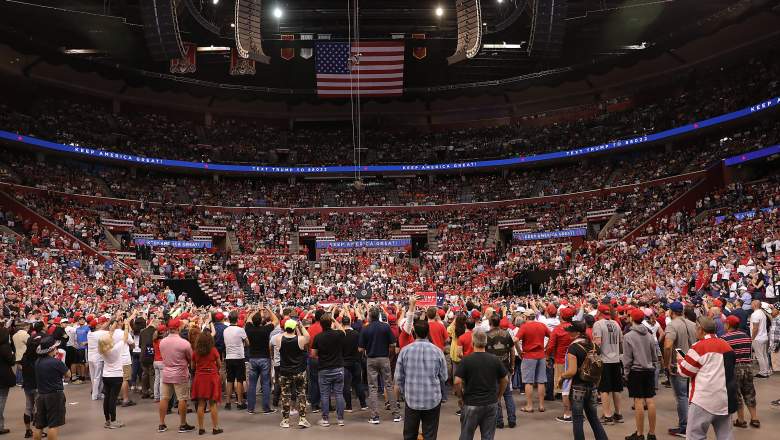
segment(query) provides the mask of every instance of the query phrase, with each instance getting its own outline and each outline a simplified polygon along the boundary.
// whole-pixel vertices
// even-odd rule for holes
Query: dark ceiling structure
[[[34,53],[53,63],[67,63],[82,71],[92,70],[115,79],[121,78],[132,85],[142,83],[161,89],[181,87],[179,79],[227,89],[241,88],[268,93],[311,95],[314,88],[314,59],[300,57],[300,48],[312,47],[313,41],[301,41],[301,34],[312,34],[314,40],[323,34],[336,41],[347,41],[349,18],[354,16],[357,4],[361,40],[387,40],[397,33],[404,36],[408,48],[404,69],[405,94],[426,93],[443,89],[465,89],[468,84],[488,85],[519,78],[537,78],[556,82],[546,74],[575,75],[585,70],[604,69],[671,50],[677,45],[751,14],[776,6],[777,2],[769,0],[566,0],[565,34],[559,54],[553,58],[529,55],[528,44],[532,29],[534,3],[542,0],[481,0],[484,31],[482,50],[473,58],[448,66],[446,60],[456,47],[457,27],[454,0],[342,0],[262,0],[262,49],[270,58],[270,64],[257,64],[255,75],[229,76],[230,52],[217,49],[234,47],[235,0],[174,0],[181,40],[205,48],[217,47],[197,53],[197,72],[176,76],[170,74],[168,62],[155,61],[145,40],[141,5],[145,0],[0,0],[0,36],[3,42],[24,53]],[[427,51],[423,59],[411,57],[411,45],[423,45]],[[296,48],[295,56],[287,61],[279,55],[286,46]],[[411,34],[425,34],[425,40],[411,40]]]

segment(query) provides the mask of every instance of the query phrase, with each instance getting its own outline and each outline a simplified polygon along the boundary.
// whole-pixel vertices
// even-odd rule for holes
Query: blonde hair
[[[109,333],[99,339],[98,344],[98,350],[101,355],[105,355],[107,353],[113,348],[114,344],[112,336]]]

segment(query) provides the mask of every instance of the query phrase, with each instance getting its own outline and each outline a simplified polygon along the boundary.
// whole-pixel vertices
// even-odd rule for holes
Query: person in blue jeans
[[[356,393],[361,409],[367,409],[366,392],[362,379],[362,367],[361,362],[362,356],[358,349],[359,343],[359,333],[351,327],[351,320],[349,315],[345,314],[341,319],[342,327],[345,331],[344,343],[342,353],[344,364],[344,385],[343,394],[345,402],[345,411],[352,412],[352,389]]]
[[[339,426],[344,426],[344,417],[345,403],[343,394],[344,380],[344,364],[342,351],[344,346],[345,332],[339,323],[335,321],[330,313],[324,313],[319,321],[323,331],[315,337],[312,343],[312,353],[319,360],[318,377],[321,398],[320,405],[322,418],[319,422],[320,426],[326,427],[330,426],[329,416],[330,404],[330,396],[334,397],[336,401],[337,422]]]
[[[593,343],[584,335],[587,327],[584,321],[574,321],[565,329],[572,337],[573,341],[569,347],[566,360],[566,368],[561,377],[561,388],[570,387],[569,394],[571,403],[573,434],[574,440],[585,440],[584,427],[584,421],[587,419],[596,440],[607,440],[608,437],[599,419],[597,409],[597,398],[598,394],[596,384],[587,381],[582,378],[580,369],[584,362],[589,352],[595,349]]]
[[[271,397],[271,371],[272,365],[270,349],[270,335],[278,326],[279,322],[277,316],[266,308],[255,310],[248,318],[245,330],[249,342],[248,351],[248,370],[247,411],[251,414],[255,414],[257,395],[257,385],[259,380],[261,384],[262,396],[262,412],[267,415],[276,412],[270,407]]]

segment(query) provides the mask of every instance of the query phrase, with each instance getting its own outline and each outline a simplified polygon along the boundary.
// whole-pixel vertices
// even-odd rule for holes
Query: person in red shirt
[[[307,369],[308,381],[308,392],[309,402],[312,402],[312,411],[319,411],[320,393],[318,378],[319,360],[314,351],[310,346]],[[314,314],[314,321],[308,330],[310,341],[314,341],[315,337],[324,331],[319,321],[325,311],[321,309],[317,309]]]
[[[443,351],[449,336],[446,328],[440,320],[436,307],[429,307],[426,311],[426,315],[429,325],[429,338],[433,344]]]
[[[469,355],[473,352],[472,337],[474,328],[476,323],[473,319],[467,319],[465,324],[466,326],[466,331],[462,335],[458,337],[458,342],[460,351],[460,355],[461,359]]]
[[[527,321],[521,326],[516,338],[522,345],[522,354],[521,371],[522,381],[525,385],[526,406],[521,409],[524,412],[533,412],[533,385],[537,386],[539,409],[541,413],[545,410],[544,405],[545,385],[547,380],[545,356],[545,337],[549,338],[551,335],[548,327],[544,324],[535,320],[536,318],[535,312],[531,312],[527,314]]]
[[[565,330],[570,325],[575,312],[573,308],[568,307],[561,310],[559,314],[561,321],[559,325],[555,327],[550,336],[546,350],[547,358],[553,358],[554,368],[554,380],[553,384],[555,393],[561,393],[564,410],[563,416],[556,418],[560,421],[565,422],[571,421],[571,412],[568,395],[564,394],[560,386],[562,382],[561,378],[564,371],[565,358],[572,340],[571,334]]]

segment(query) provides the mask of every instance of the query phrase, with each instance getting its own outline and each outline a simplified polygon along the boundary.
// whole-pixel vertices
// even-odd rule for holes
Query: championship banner
[[[319,239],[316,243],[316,249],[345,249],[368,248],[393,248],[398,247],[402,248],[411,245],[411,240],[407,239],[389,240],[371,239],[369,240],[347,241],[321,241]]]
[[[135,244],[140,246],[163,247],[182,249],[209,249],[213,246],[211,241],[191,241],[169,240],[143,239],[135,238]]]
[[[586,228],[577,228],[571,229],[530,233],[513,233],[513,239],[521,241],[542,240],[556,238],[586,236]]]
[[[246,75],[256,75],[256,68],[255,61],[251,59],[247,58],[242,58],[238,55],[238,51],[233,47],[231,50],[231,60],[229,74],[233,76]]]
[[[281,47],[281,58],[287,61],[292,60],[295,56],[295,47]],[[292,34],[281,34],[281,40],[286,41],[294,41],[296,35]],[[292,44],[290,43],[282,43],[285,44]]]
[[[301,48],[300,50],[300,54],[301,58],[308,60],[308,59],[312,58],[314,51],[313,53],[313,48],[309,47],[310,48]]]
[[[420,60],[426,58],[427,54],[427,47],[421,44],[425,44],[420,41],[416,41],[418,42],[413,43],[412,54],[415,59]],[[426,40],[426,34],[422,33],[412,33],[411,36],[413,40]]]
[[[196,60],[197,46],[192,43],[184,43],[184,57],[170,60],[170,72],[175,74],[194,73],[196,72]]]

